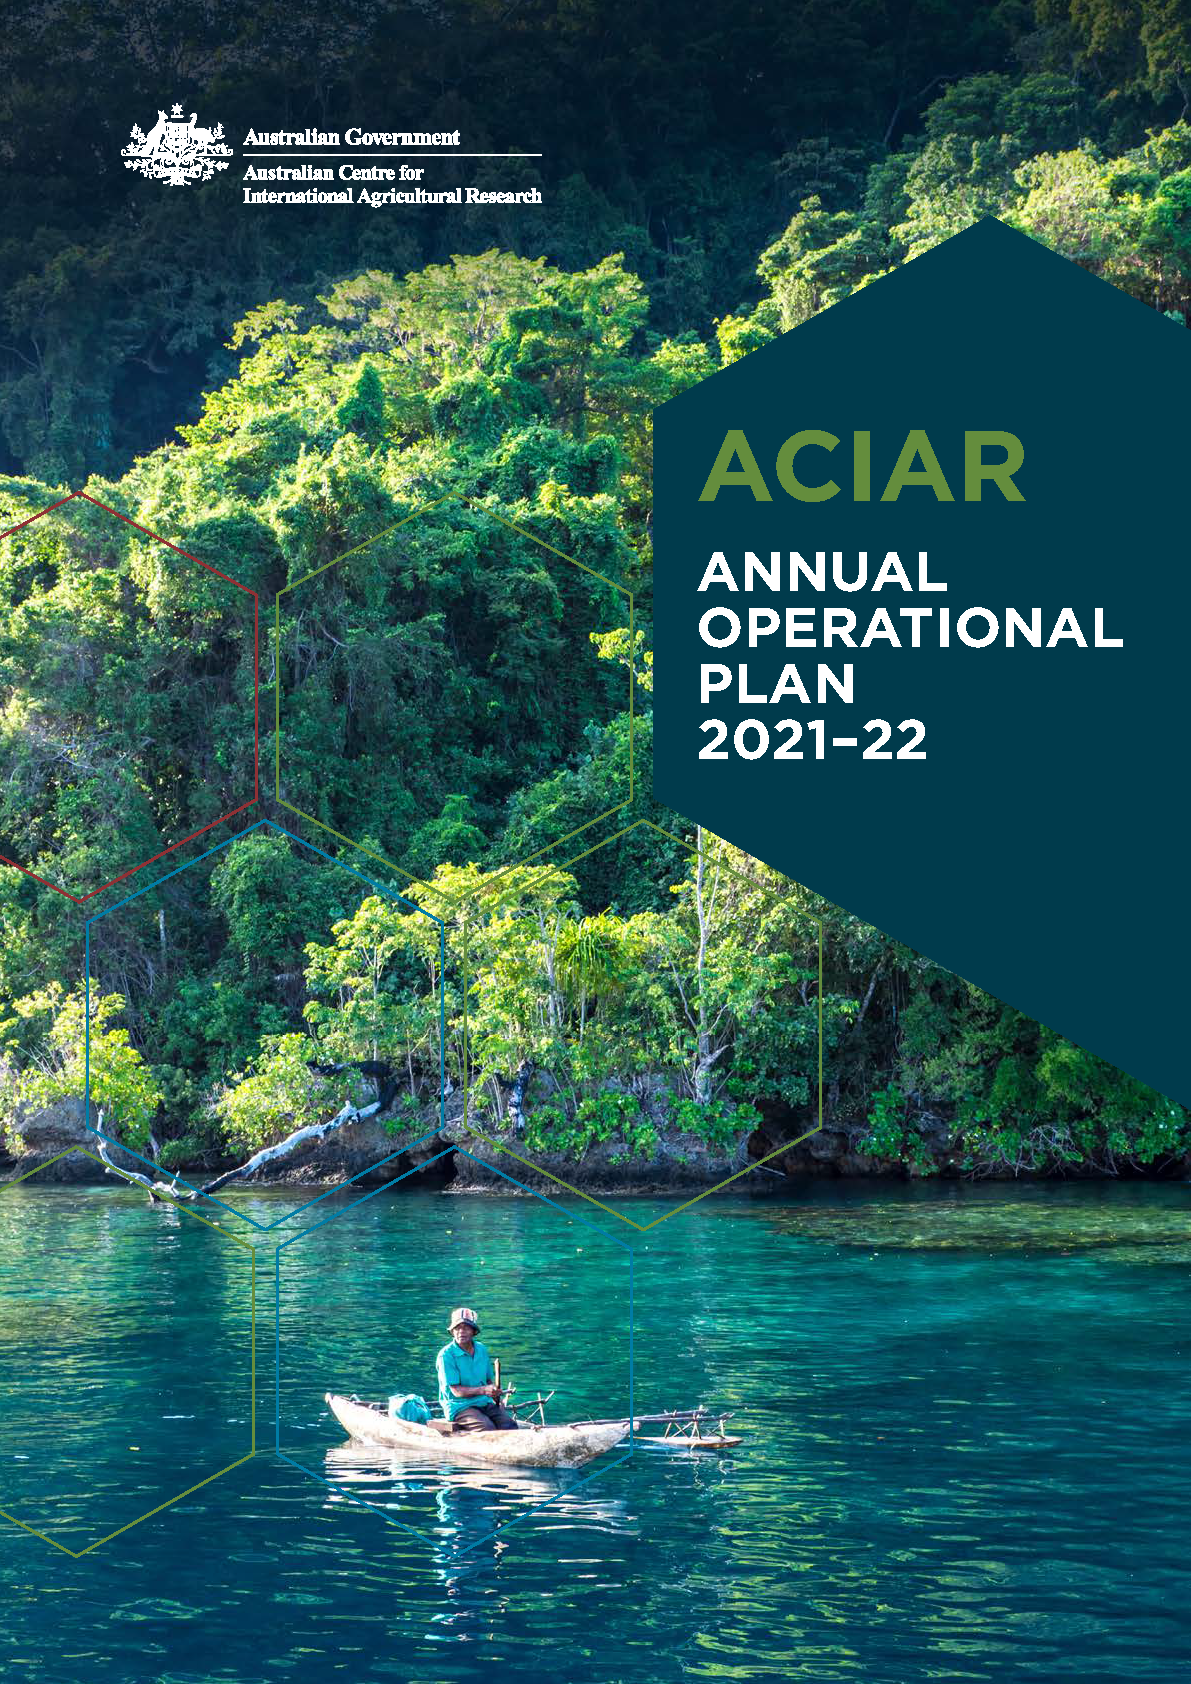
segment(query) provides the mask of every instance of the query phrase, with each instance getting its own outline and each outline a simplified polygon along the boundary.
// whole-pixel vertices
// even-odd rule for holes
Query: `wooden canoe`
[[[324,1398],[335,1417],[353,1439],[419,1455],[424,1459],[524,1466],[569,1467],[579,1465],[608,1450],[628,1434],[628,1421],[539,1427],[522,1423],[518,1430],[452,1433],[447,1422],[437,1420],[425,1425],[391,1417],[383,1411],[329,1392]]]

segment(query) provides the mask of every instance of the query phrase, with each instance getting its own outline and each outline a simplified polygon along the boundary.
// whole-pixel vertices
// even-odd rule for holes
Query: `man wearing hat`
[[[444,1416],[451,1421],[454,1432],[517,1428],[517,1420],[501,1403],[501,1393],[495,1382],[495,1369],[486,1347],[475,1337],[480,1328],[476,1311],[461,1306],[452,1312],[449,1330],[453,1338],[438,1352],[437,1363],[440,1401]]]

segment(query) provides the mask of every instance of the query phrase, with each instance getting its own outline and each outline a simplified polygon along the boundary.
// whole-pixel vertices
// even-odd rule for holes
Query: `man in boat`
[[[502,1405],[500,1388],[495,1384],[495,1368],[487,1348],[476,1338],[480,1324],[474,1310],[461,1306],[452,1312],[450,1324],[451,1341],[440,1350],[437,1359],[440,1403],[444,1414],[456,1432],[508,1429],[517,1429],[517,1419]]]

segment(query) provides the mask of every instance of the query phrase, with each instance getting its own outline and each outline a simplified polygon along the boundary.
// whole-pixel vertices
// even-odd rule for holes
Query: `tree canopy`
[[[860,1127],[870,1156],[931,1167],[923,1119],[942,1119],[971,1170],[1172,1165],[1191,1148],[1184,1111],[881,934],[650,805],[650,414],[657,404],[990,212],[1184,323],[1191,308],[1191,141],[1185,20],[1162,2],[771,7],[729,24],[717,8],[492,8],[483,0],[436,0],[482,83],[432,104],[445,125],[506,141],[533,117],[547,142],[552,187],[541,213],[511,222],[496,211],[365,225],[265,217],[212,260],[218,218],[202,190],[133,215],[116,180],[89,199],[54,163],[54,113],[11,74],[0,96],[44,195],[0,240],[5,289],[0,422],[10,470],[0,495],[0,854],[83,894],[227,813],[253,784],[252,647],[242,594],[166,547],[173,543],[258,595],[279,636],[261,643],[266,727],[277,688],[281,798],[321,823],[325,860],[257,831],[198,861],[225,830],[172,856],[187,868],[96,925],[91,950],[93,1063],[136,1139],[151,1126],[175,1162],[205,1161],[277,1139],[298,1115],[339,1101],[309,1063],[385,1059],[404,1074],[402,1106],[425,1113],[441,1059],[494,1127],[516,1122],[538,1145],[579,1154],[596,1139],[647,1153],[665,1127],[724,1144],[813,1117],[822,1011],[828,1116]],[[76,1086],[83,958],[78,911],[34,876],[0,870],[0,1073],[9,1123]],[[135,109],[152,54],[105,13],[86,75],[32,9],[3,45],[12,70],[43,53],[43,79],[74,91],[80,144],[104,150],[93,101]],[[222,45],[204,9],[181,10],[180,57],[220,78],[221,119],[230,129],[252,109],[257,47],[281,15],[258,7]],[[359,12],[333,41],[310,13],[346,100],[360,48],[398,40],[411,14],[386,5]],[[444,975],[429,929],[388,890],[468,907],[466,966],[453,918]],[[527,112],[502,68],[533,31],[539,73]],[[628,800],[632,753],[637,799],[610,841],[592,823]],[[38,521],[28,517],[82,488],[135,526],[77,499]],[[395,58],[398,93],[427,72],[418,54]],[[586,825],[589,844],[568,867],[557,845]],[[379,876],[372,889],[336,866],[334,856]],[[575,115],[599,116],[597,148]]]

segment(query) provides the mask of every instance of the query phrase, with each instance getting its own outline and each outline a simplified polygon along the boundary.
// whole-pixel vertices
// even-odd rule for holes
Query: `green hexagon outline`
[[[572,1194],[589,1202],[641,1233],[650,1231],[821,1131],[823,1123],[823,919],[813,917],[817,932],[817,1027],[818,1033],[816,1125],[689,1199],[652,1221],[641,1225],[602,1200],[541,1167],[489,1135],[468,1120],[470,1030],[467,1017],[467,996],[470,988],[465,923],[463,927],[463,1037],[464,1059],[462,1087],[464,1109],[461,1123],[473,1137]],[[647,829],[681,847],[694,858],[698,851],[689,843],[648,819],[638,819],[563,862],[553,862],[543,869],[564,869],[638,829]],[[527,861],[511,862],[495,874],[486,888],[516,866]],[[744,883],[749,881],[731,865],[723,868]],[[486,890],[481,890],[476,899],[482,899]]]
[[[453,501],[466,509],[475,509],[502,526],[609,586],[627,600],[629,613],[628,701],[629,723],[629,791],[626,798],[526,858],[525,864],[550,848],[569,841],[632,804],[635,791],[634,745],[636,720],[635,709],[636,672],[634,663],[635,597],[632,591],[493,510],[478,497],[463,497],[453,491],[424,504],[358,544],[283,586],[274,598],[274,797],[279,805],[406,879],[407,883],[421,880],[413,873],[280,797],[281,737],[281,689],[280,602],[283,597],[338,564],[435,509]]]
[[[188,1214],[250,1253],[250,1448],[247,1454],[89,1544],[83,1549],[73,1550],[5,1509],[0,1508],[1,1517],[74,1559],[79,1559],[251,1460],[257,1455],[256,1426],[256,1248],[247,1241],[229,1232],[216,1223],[163,1194],[158,1194],[163,1201]],[[9,1181],[0,1184],[0,1196],[10,1187],[18,1185],[59,1161],[76,1153],[90,1159],[106,1171],[109,1167],[95,1154],[80,1145],[73,1145],[51,1158]]]

